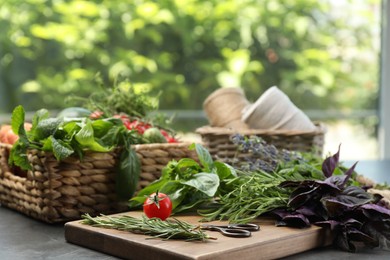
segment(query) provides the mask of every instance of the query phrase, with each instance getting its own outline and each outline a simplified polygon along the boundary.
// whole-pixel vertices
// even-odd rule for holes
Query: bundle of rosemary
[[[131,233],[149,235],[154,238],[173,239],[182,239],[186,241],[200,241],[215,240],[216,238],[210,236],[201,230],[200,225],[192,225],[184,221],[181,221],[175,218],[166,220],[162,220],[158,218],[148,218],[142,214],[141,219],[126,215],[122,215],[113,217],[103,215],[95,217],[92,217],[88,214],[84,214],[82,223],[96,227],[99,227],[131,232]]]

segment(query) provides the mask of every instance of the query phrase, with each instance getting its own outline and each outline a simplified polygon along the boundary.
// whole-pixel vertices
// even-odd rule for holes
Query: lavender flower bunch
[[[274,145],[268,143],[260,137],[256,136],[251,136],[247,137],[240,134],[236,134],[231,137],[232,143],[236,145],[238,150],[236,155],[232,162],[232,165],[237,168],[244,171],[254,171],[261,170],[269,173],[273,172],[277,169],[278,165],[283,164],[289,163],[294,161],[298,161],[302,162],[304,159],[301,153],[287,150],[283,149],[278,150]]]

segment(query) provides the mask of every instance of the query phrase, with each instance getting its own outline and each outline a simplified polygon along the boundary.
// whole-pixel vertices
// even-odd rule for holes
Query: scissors
[[[246,224],[239,224],[219,225],[202,225],[201,228],[205,230],[216,231],[220,232],[221,233],[225,236],[232,237],[250,237],[251,235],[251,231],[258,231],[260,230],[260,226],[256,224],[250,223]]]

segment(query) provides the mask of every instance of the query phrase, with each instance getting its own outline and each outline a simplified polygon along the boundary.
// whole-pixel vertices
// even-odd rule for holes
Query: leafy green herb
[[[173,206],[171,212],[176,213],[187,210],[192,209],[198,205],[212,200],[217,194],[219,190],[226,186],[220,181],[227,179],[236,177],[236,173],[234,169],[224,163],[218,162],[213,162],[209,153],[204,147],[199,144],[194,144],[190,147],[196,150],[200,163],[190,158],[184,158],[178,161],[173,160],[168,163],[166,167],[162,170],[162,174],[160,178],[146,187],[130,200],[129,204],[130,208],[136,208],[141,206],[148,195],[158,191],[168,195],[171,198]]]
[[[247,173],[241,171],[238,177],[231,181],[232,186],[232,190],[226,194],[222,194],[216,201],[217,202],[208,209],[201,209],[197,212],[204,217],[201,221],[227,220],[232,223],[247,223],[260,216],[277,208],[286,207],[290,195],[290,191],[279,187],[280,183],[290,178],[280,175],[276,173],[272,174],[262,171]]]
[[[120,146],[122,153],[121,155],[116,178],[117,192],[120,197],[126,200],[130,198],[135,192],[138,181],[140,170],[140,164],[134,150],[131,149],[131,144],[138,143],[142,143],[143,139],[137,131],[128,130],[123,124],[121,119],[111,118],[92,120],[88,118],[49,118],[48,110],[41,110],[37,111],[33,118],[32,129],[28,133],[24,128],[25,113],[22,106],[19,106],[14,109],[12,116],[12,127],[18,130],[19,139],[12,147],[9,159],[9,164],[14,164],[24,169],[33,169],[28,159],[27,154],[29,149],[38,149],[44,151],[52,152],[58,161],[60,161],[70,156],[79,156],[81,159],[86,150],[97,152],[108,152]]]
[[[136,218],[131,216],[125,215],[115,217],[105,216],[92,217],[87,214],[82,216],[83,220],[82,223],[88,225],[99,227],[131,232],[133,233],[149,235],[155,238],[163,238],[164,240],[171,239],[183,239],[187,241],[206,241],[210,239],[216,240],[216,238],[211,237],[201,230],[199,226],[192,225],[186,222],[175,219],[162,220],[158,218],[147,218],[143,214],[141,218]]]
[[[116,82],[114,87],[108,88],[102,85],[87,98],[75,97],[70,97],[69,101],[79,102],[91,111],[102,111],[106,116],[110,117],[116,114],[124,113],[132,117],[145,118],[149,112],[156,110],[158,106],[158,96],[153,97],[142,91],[135,89],[134,85],[127,81]]]

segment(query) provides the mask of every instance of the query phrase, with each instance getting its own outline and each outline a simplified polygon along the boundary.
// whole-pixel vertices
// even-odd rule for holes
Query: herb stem
[[[148,218],[144,216],[137,218],[125,215],[113,217],[103,215],[95,217],[92,217],[88,214],[84,214],[82,223],[96,227],[112,229],[131,232],[137,234],[142,234],[149,235],[155,238],[162,238],[166,240],[171,239],[183,239],[186,241],[200,241],[215,240],[215,238],[208,235],[197,226],[174,218],[171,220],[163,220],[156,218]]]

